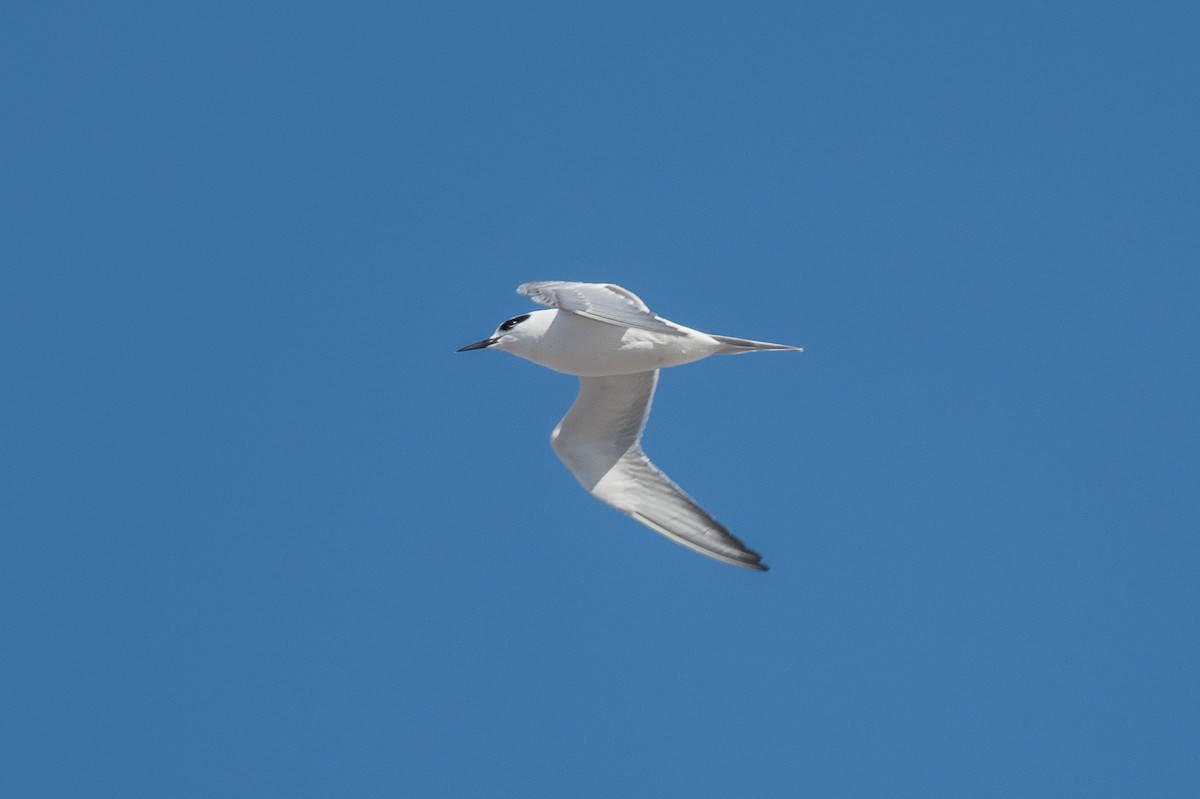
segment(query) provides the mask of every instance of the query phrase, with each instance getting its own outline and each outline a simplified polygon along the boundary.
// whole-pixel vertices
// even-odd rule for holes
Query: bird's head
[[[455,352],[461,352],[489,348],[495,348],[525,357],[531,352],[543,335],[556,311],[536,311],[513,317],[503,322],[490,337],[460,348]]]

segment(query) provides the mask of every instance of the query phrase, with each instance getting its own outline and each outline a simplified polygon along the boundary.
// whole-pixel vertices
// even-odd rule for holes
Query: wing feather
[[[649,460],[639,445],[657,382],[657,370],[627,375],[580,378],[580,392],[574,404],[552,434],[551,441],[556,454],[590,493],[659,533],[702,554],[730,564],[752,569],[766,570],[760,555],[749,549],[701,507]]]
[[[650,311],[644,302],[633,293],[613,284],[558,281],[543,281],[522,284],[516,291],[540,304],[581,315],[604,323],[675,335],[685,335],[680,329]]]

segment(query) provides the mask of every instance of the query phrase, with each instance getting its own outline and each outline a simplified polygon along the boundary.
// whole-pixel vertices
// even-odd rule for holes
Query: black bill
[[[470,344],[460,348],[455,352],[461,352],[485,348],[495,344],[498,339],[493,337]]]

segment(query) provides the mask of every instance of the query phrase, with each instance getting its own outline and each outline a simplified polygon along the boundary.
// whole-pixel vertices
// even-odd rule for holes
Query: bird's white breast
[[[720,346],[716,340],[706,334],[680,326],[682,335],[664,334],[599,322],[572,313],[557,312],[539,338],[528,341],[528,347],[512,348],[512,353],[559,372],[582,376],[606,376],[647,371],[696,361],[714,353]]]

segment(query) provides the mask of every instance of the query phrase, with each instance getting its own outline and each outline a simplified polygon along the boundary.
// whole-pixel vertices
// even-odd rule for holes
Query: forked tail
[[[756,351],[768,351],[773,350],[802,352],[803,348],[773,343],[738,338],[716,335],[711,336],[724,346],[716,354],[739,354]]]

